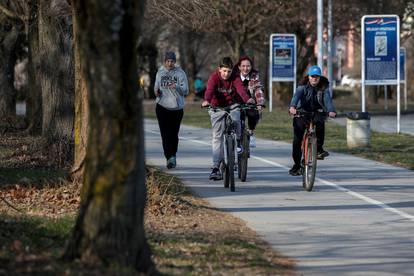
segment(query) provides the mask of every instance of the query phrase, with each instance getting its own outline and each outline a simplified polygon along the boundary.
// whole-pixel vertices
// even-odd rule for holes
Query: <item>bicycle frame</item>
[[[250,156],[250,136],[247,131],[246,125],[247,115],[247,111],[249,110],[256,109],[257,111],[257,106],[254,104],[246,104],[241,106],[241,139],[241,143],[243,147],[243,152],[238,155],[238,176],[242,182],[245,182],[246,180],[247,175],[248,159]]]
[[[232,108],[218,108],[209,106],[211,107],[208,108],[214,112],[223,111],[225,112],[225,119],[224,117],[225,129],[223,135],[223,143],[224,159],[221,166],[220,165],[223,175],[224,188],[228,188],[230,185],[230,189],[233,193],[235,190],[234,172],[237,165],[238,160],[237,149],[237,141],[236,134],[235,125],[230,113],[230,111],[240,107],[236,106]]]
[[[303,185],[304,189],[308,191],[312,191],[314,183],[316,173],[317,165],[317,145],[316,128],[315,117],[317,113],[325,114],[322,112],[312,112],[298,111],[296,117],[305,117],[306,122],[306,126],[302,142],[302,162],[303,166],[302,170],[303,180]]]

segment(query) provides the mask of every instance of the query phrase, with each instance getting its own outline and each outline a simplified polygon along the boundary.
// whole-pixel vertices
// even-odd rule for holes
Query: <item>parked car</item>
[[[353,78],[348,75],[344,75],[341,80],[341,86],[347,86],[353,88],[360,87],[361,83],[361,80],[359,79]]]

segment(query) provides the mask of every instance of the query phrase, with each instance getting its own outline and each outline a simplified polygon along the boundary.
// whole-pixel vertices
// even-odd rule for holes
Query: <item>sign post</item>
[[[296,83],[296,36],[293,34],[273,34],[270,36],[269,51],[269,111],[272,112],[273,98],[272,88],[273,86],[273,81],[293,81],[293,92],[295,91]]]
[[[365,85],[397,85],[397,133],[400,132],[400,50],[400,38],[399,17],[396,15],[366,15],[361,18],[362,34],[362,45],[361,49],[362,63],[362,73],[361,96],[362,112],[365,112]]]
[[[406,68],[406,49],[403,47],[401,47],[400,50],[400,83],[403,83],[404,85],[404,110],[407,110],[407,93]]]

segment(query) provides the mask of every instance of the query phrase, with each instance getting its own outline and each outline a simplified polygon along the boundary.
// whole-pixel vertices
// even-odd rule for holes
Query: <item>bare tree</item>
[[[14,79],[14,68],[18,56],[18,52],[24,40],[24,16],[21,15],[21,6],[13,1],[0,1],[0,118],[11,118],[15,116],[15,90],[13,85]]]
[[[74,109],[74,71],[73,58],[72,35],[72,21],[71,10],[66,0],[39,0],[39,28],[39,35],[40,81],[42,92],[42,109],[43,113],[42,128],[42,134],[49,141],[49,145],[56,147],[56,152],[61,162],[71,160],[73,153],[73,131]]]
[[[73,20],[74,53],[75,75],[75,109],[74,132],[74,161],[71,172],[73,181],[79,183],[83,183],[83,179],[85,166],[86,150],[88,139],[88,120],[89,116],[88,99],[88,94],[86,82],[81,66],[82,66],[80,49],[79,48],[79,44],[76,40],[78,36],[77,33],[77,27],[76,20]],[[72,12],[74,18],[75,16],[75,10],[72,4]],[[86,190],[88,188],[82,187]]]
[[[28,50],[28,79],[29,85],[27,100],[27,114],[26,119],[28,122],[28,126],[27,131],[32,135],[41,135],[42,131],[43,112],[42,109],[42,93],[40,79],[40,73],[38,69],[40,67],[39,32],[38,28],[39,24],[38,18],[39,12],[39,0],[28,0],[27,4],[28,8],[28,16],[26,22],[26,26]]]
[[[89,134],[85,165],[85,173],[82,192],[82,202],[73,235],[65,256],[70,259],[76,258],[100,260],[104,263],[116,263],[134,268],[139,271],[150,273],[154,267],[150,258],[150,251],[144,234],[143,219],[146,193],[145,189],[145,175],[142,98],[138,93],[136,67],[136,46],[139,33],[140,20],[143,16],[145,1],[126,0],[110,2],[74,0],[76,27],[76,40],[79,51],[81,67],[88,92],[89,112]]]
[[[14,26],[3,17],[0,17],[1,26],[0,35],[0,118],[4,119],[13,117],[15,114],[15,94],[13,85],[14,75],[15,55],[14,53],[19,34],[18,29],[17,31],[18,26]]]

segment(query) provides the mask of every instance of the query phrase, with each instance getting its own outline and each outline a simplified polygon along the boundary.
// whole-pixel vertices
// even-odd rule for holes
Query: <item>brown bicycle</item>
[[[316,125],[315,118],[326,118],[326,113],[320,111],[314,112],[310,112],[298,110],[295,116],[298,117],[304,117],[306,123],[306,127],[302,142],[302,168],[303,184],[303,188],[307,191],[312,191],[314,184],[317,166],[317,146]]]

